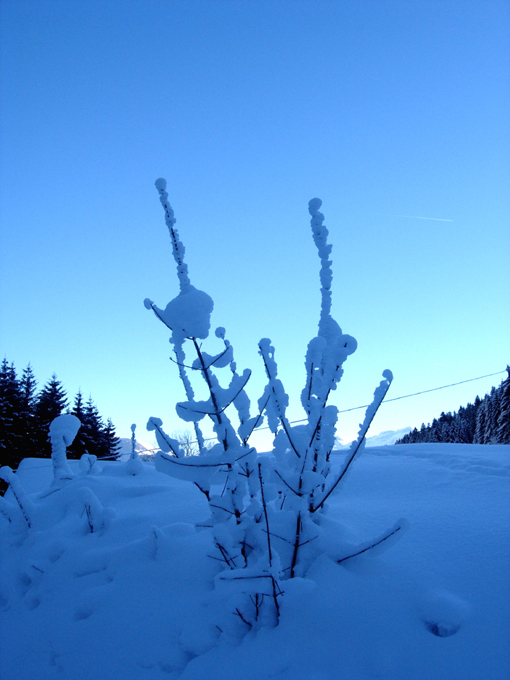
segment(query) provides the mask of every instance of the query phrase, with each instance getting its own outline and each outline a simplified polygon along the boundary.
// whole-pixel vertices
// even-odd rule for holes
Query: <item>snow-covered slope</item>
[[[97,474],[81,474],[58,490],[51,488],[51,460],[25,459],[17,474],[29,496],[32,527],[17,534],[0,515],[0,651],[2,680],[172,680],[338,680],[508,680],[510,670],[510,446],[417,444],[370,448],[358,459],[340,492],[331,498],[328,516],[341,522],[343,535],[355,543],[379,534],[400,516],[408,517],[410,529],[400,542],[378,556],[370,552],[340,564],[320,557],[305,578],[286,581],[279,626],[247,635],[240,645],[223,638],[216,626],[223,603],[221,594],[212,587],[219,566],[209,556],[211,539],[208,529],[197,531],[194,525],[209,514],[204,497],[191,485],[160,474],[147,464],[135,476],[129,463],[102,463]],[[99,501],[90,511],[97,530],[92,533],[84,504],[92,491]],[[78,462],[69,462],[78,473]]]

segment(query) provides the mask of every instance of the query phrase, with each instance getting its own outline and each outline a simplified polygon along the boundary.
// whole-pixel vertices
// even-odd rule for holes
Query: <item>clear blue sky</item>
[[[129,425],[136,421],[140,440],[151,440],[144,427],[149,416],[160,416],[169,431],[179,426],[173,403],[183,397],[164,328],[142,305],[146,296],[162,307],[179,292],[170,245],[153,180],[165,176],[194,285],[208,292],[215,302],[212,327],[225,326],[239,365],[255,370],[249,396],[259,398],[264,380],[256,343],[262,336],[273,339],[281,376],[291,397],[290,418],[301,418],[299,395],[304,379],[303,360],[307,342],[316,332],[319,310],[318,260],[309,226],[308,199],[320,196],[333,247],[333,315],[360,344],[333,399],[340,409],[367,403],[385,367],[396,374],[390,396],[394,397],[502,370],[510,360],[510,86],[510,3],[503,1],[256,1],[3,0],[1,7],[1,243],[0,352],[21,371],[29,361],[42,385],[55,371],[72,398],[78,389],[93,397],[104,417],[112,417],[120,436],[129,436]],[[504,375],[382,406],[372,432],[422,424],[483,394]],[[354,438],[361,410],[341,417],[339,435]],[[212,354],[219,344],[213,336],[205,345]]]

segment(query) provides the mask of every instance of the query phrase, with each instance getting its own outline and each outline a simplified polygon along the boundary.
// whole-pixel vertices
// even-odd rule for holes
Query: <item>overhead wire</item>
[[[497,372],[458,382],[426,390],[389,399],[385,399],[381,404],[382,405],[395,401],[419,395],[444,389],[462,384],[505,373],[507,371],[499,371]],[[345,413],[356,410],[367,408],[369,404],[353,407],[347,409],[339,410],[338,413]],[[292,425],[295,424],[308,421],[306,419],[300,419],[302,420],[290,421]],[[258,428],[255,430],[270,429],[266,426]]]

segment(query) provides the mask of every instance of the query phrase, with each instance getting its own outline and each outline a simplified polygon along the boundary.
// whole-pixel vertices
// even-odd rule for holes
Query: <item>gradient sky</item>
[[[320,196],[333,248],[333,316],[360,344],[332,401],[341,409],[368,403],[384,369],[390,368],[396,376],[388,399],[502,370],[510,360],[510,86],[510,4],[505,1],[367,1],[81,0],[2,0],[1,5],[1,229],[0,352],[20,370],[30,361],[41,386],[55,371],[72,398],[78,389],[94,398],[103,416],[112,418],[120,436],[129,436],[130,423],[137,422],[139,440],[151,441],[144,427],[149,416],[161,416],[168,431],[181,427],[173,405],[184,396],[170,354],[167,331],[142,304],[146,296],[162,307],[179,292],[169,239],[153,180],[165,176],[193,283],[214,298],[213,328],[225,325],[240,368],[254,369],[248,393],[257,400],[265,381],[256,343],[262,336],[273,339],[281,377],[291,397],[290,419],[303,417],[298,397],[303,385],[306,344],[316,333],[319,311],[318,260],[309,225],[308,199]],[[418,425],[485,394],[503,375],[381,406],[371,433]],[[339,433],[345,440],[355,437],[362,411],[341,415]],[[203,346],[212,354],[220,347],[214,335]]]

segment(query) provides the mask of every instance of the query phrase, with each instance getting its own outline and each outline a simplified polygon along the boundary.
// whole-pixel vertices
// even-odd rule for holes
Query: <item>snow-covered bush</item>
[[[224,328],[217,328],[215,334],[223,343],[222,351],[212,354],[205,353],[200,342],[209,336],[213,299],[192,285],[184,258],[185,250],[175,226],[176,220],[166,192],[166,181],[160,178],[156,183],[170,235],[179,284],[179,294],[162,310],[148,298],[144,303],[171,332],[170,340],[187,400],[176,404],[177,413],[182,420],[193,425],[200,455],[187,458],[179,442],[166,434],[160,418],[150,417],[147,429],[154,432],[161,450],[156,459],[156,469],[171,476],[191,481],[208,499],[215,558],[225,566],[216,579],[216,585],[228,601],[224,620],[217,625],[223,631],[237,636],[266,622],[276,626],[286,580],[304,576],[318,555],[327,554],[339,563],[377,546],[388,545],[389,539],[403,534],[404,521],[399,521],[380,537],[353,548],[342,544],[337,527],[325,519],[328,497],[339,488],[354,459],[363,449],[367,430],[392,381],[392,373],[386,369],[357,435],[340,469],[333,471],[330,458],[335,442],[337,409],[327,401],[343,375],[343,363],[357,348],[356,340],[343,332],[331,315],[331,249],[319,198],[308,202],[313,237],[320,258],[321,308],[318,333],[309,343],[305,361],[306,377],[300,400],[308,418],[306,424],[292,427],[286,415],[289,399],[279,378],[274,348],[268,338],[259,341],[259,351],[267,377],[267,384],[254,410],[245,389],[251,374],[250,370],[238,371],[232,346],[226,337]],[[274,436],[273,454],[260,456],[248,442],[254,429],[262,424],[264,417]],[[211,420],[218,444],[206,449],[200,423],[205,417]],[[189,376],[198,372],[205,384],[205,398],[197,399]],[[236,409],[239,424],[236,428],[227,414],[229,407]],[[224,368],[230,371],[229,379],[221,384],[218,375]],[[185,359],[188,347],[194,353],[193,359]]]
[[[35,501],[27,494],[16,473],[8,466],[0,467],[0,478],[9,484],[10,497],[14,499],[15,503],[0,497],[0,513],[10,525],[14,535],[22,533],[26,535],[27,530],[39,530],[48,523],[47,511],[42,510],[41,501],[50,495],[60,492],[55,505],[60,507],[61,514],[65,516],[70,511],[78,516],[78,521],[85,529],[85,533],[102,533],[107,529],[115,514],[112,508],[104,508],[93,490],[88,486],[87,477],[102,474],[102,469],[97,463],[96,455],[83,454],[78,465],[80,471],[74,474],[67,459],[67,447],[71,446],[81,425],[80,420],[72,414],[62,414],[53,419],[49,427],[49,437],[52,449],[52,458],[53,478],[50,490],[39,495]],[[141,462],[137,460],[127,463],[137,463],[142,466]],[[71,493],[62,493],[64,489]]]

